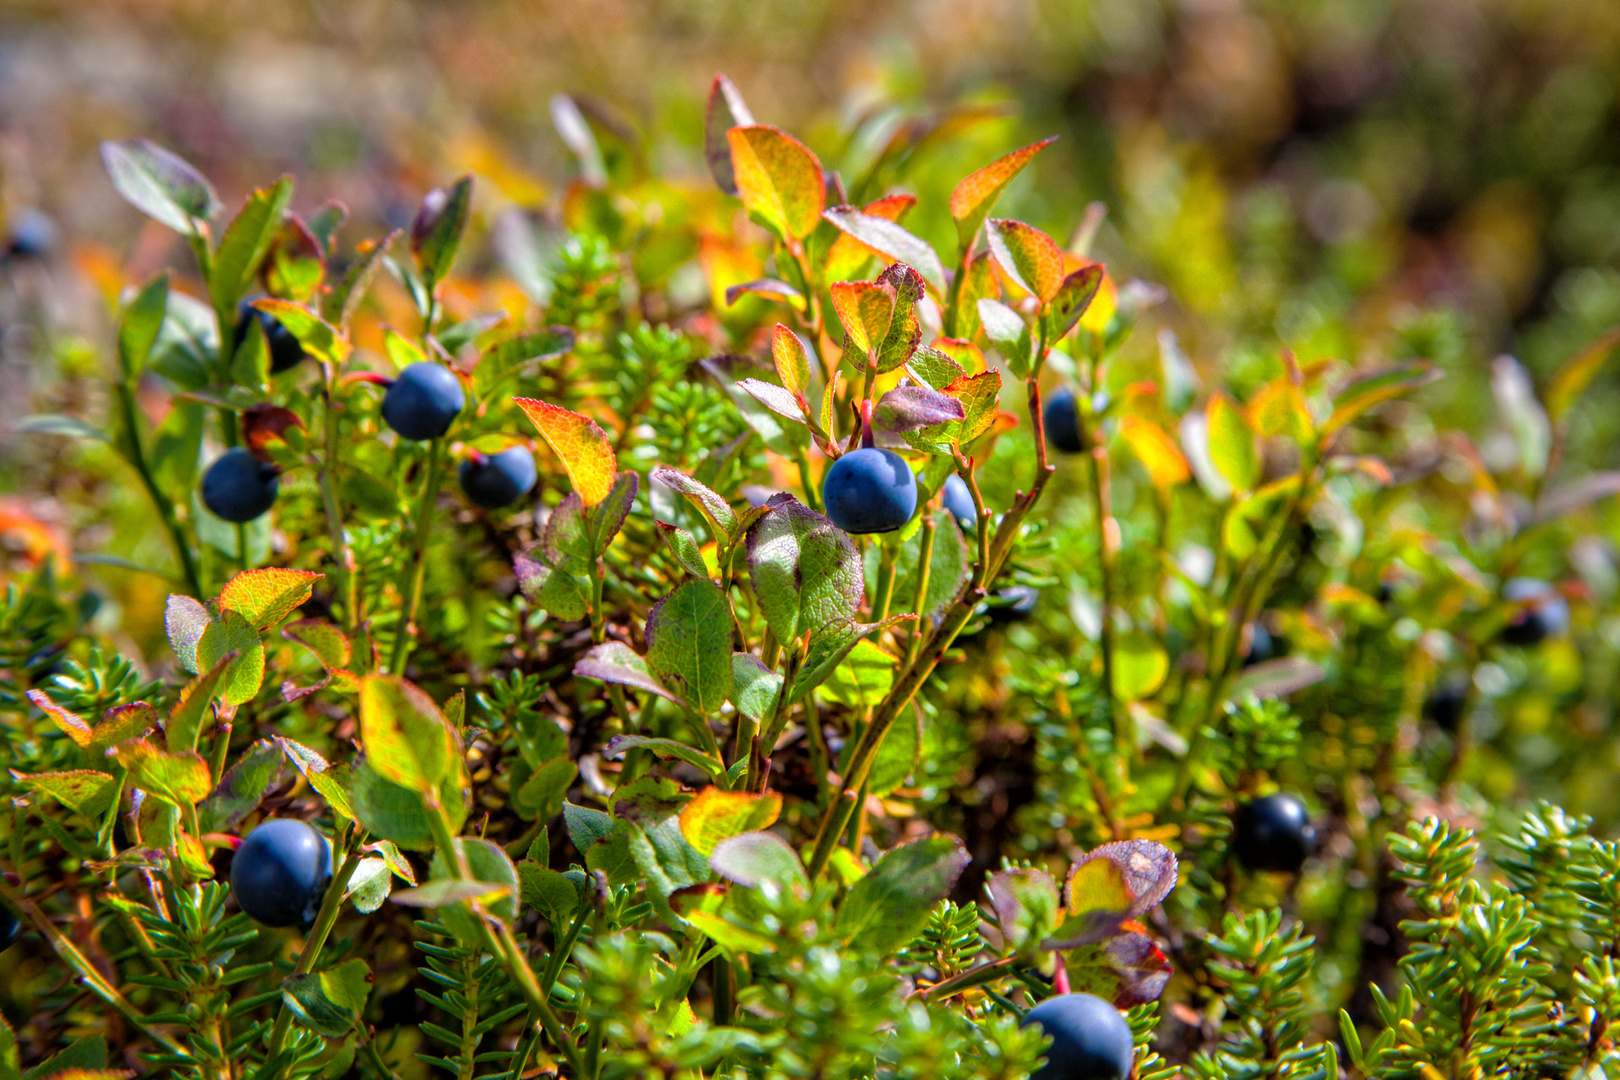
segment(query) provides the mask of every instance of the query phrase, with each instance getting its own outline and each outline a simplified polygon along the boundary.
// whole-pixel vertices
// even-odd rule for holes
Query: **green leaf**
[[[898,659],[883,650],[871,640],[863,639],[854,645],[845,658],[834,670],[822,688],[827,699],[855,710],[873,707],[885,697],[893,685]]]
[[[782,806],[782,797],[775,793],[753,793],[725,791],[715,787],[707,787],[679,813],[679,827],[689,844],[704,856],[708,856],[719,842],[742,833],[766,829],[778,819]]]
[[[147,283],[121,311],[118,332],[118,349],[121,373],[126,380],[132,379],[144,369],[163,326],[168,307],[169,281],[168,272],[162,272]]]
[[[564,822],[571,841],[577,850],[583,853],[596,843],[605,839],[612,834],[614,827],[613,817],[602,811],[565,802],[563,808]]]
[[[369,967],[363,959],[354,958],[317,973],[288,976],[282,982],[282,1001],[302,1024],[319,1034],[340,1039],[357,1026],[369,995],[373,980]]]
[[[762,722],[771,711],[784,682],[782,675],[770,669],[752,653],[733,653],[733,687],[732,700],[739,712],[757,722]]]
[[[924,346],[915,351],[907,365],[907,373],[920,384],[939,391],[966,374],[965,369],[950,356],[943,352]]]
[[[727,131],[734,181],[747,211],[784,241],[803,239],[816,229],[826,202],[822,167],[814,154],[798,140],[773,126],[752,124],[734,127]]]
[[[568,790],[578,775],[578,767],[570,760],[563,758],[548,762],[538,767],[512,796],[512,806],[521,817],[530,820],[548,821],[559,812]]]
[[[429,290],[448,276],[455,260],[470,212],[472,177],[468,175],[460,178],[448,188],[433,189],[425,196],[412,228],[411,249]]]
[[[895,299],[894,311],[886,333],[876,349],[877,366],[880,373],[893,371],[906,365],[921,344],[922,326],[916,308],[926,289],[924,280],[918,272],[904,263],[895,263],[887,268],[878,279],[879,283],[886,285],[894,291]]]
[[[1206,407],[1209,451],[1214,466],[1237,491],[1251,491],[1261,478],[1261,463],[1254,434],[1241,412],[1228,397],[1218,394],[1211,397]]]
[[[951,513],[942,508],[934,513],[935,523],[926,595],[918,615],[926,618],[938,613],[957,599],[970,576],[972,559],[961,528]],[[922,531],[918,530],[902,546],[895,559],[893,596],[899,605],[910,608],[916,595]]]
[[[648,475],[653,482],[661,484],[681,494],[701,512],[713,530],[717,541],[726,541],[733,538],[738,522],[737,516],[725,499],[694,478],[674,468],[663,465],[655,465]]]
[[[957,184],[949,200],[949,208],[956,225],[961,248],[965,251],[971,248],[981,226],[1006,188],[1036,154],[1056,140],[1055,135],[1016,150],[969,175]]]
[[[731,609],[724,593],[712,581],[686,581],[655,605],[647,618],[645,631],[648,644],[647,664],[656,674],[674,681],[691,707],[703,716],[717,714],[732,686],[731,664],[733,628]]]
[[[423,796],[384,779],[372,768],[369,757],[360,760],[352,767],[346,789],[355,819],[369,832],[411,850],[424,851],[433,849],[435,842]],[[463,771],[459,769],[446,776],[439,786],[437,794],[438,801],[450,818],[452,829],[459,829],[469,811]]]
[[[118,761],[129,772],[129,780],[135,787],[177,806],[192,806],[204,799],[213,787],[207,762],[195,752],[172,753],[162,750],[143,740],[130,740],[115,747],[113,751]]]
[[[984,298],[978,301],[977,308],[984,332],[991,344],[1007,363],[1014,377],[1026,378],[1032,368],[1033,345],[1029,324],[1014,310],[996,299]]]
[[[779,642],[791,642],[830,623],[852,619],[863,595],[863,585],[860,559],[849,536],[834,526],[830,520],[804,506],[788,493],[774,495],[766,504],[766,512],[747,531],[747,556],[752,587],[766,620]]]
[[[710,853],[709,866],[722,877],[743,886],[756,887],[767,880],[780,886],[804,889],[809,885],[808,875],[798,856],[785,840],[773,832],[758,831],[745,833],[719,841]]]
[[[833,282],[830,291],[835,313],[846,333],[846,349],[852,348],[864,358],[872,354],[888,336],[896,312],[897,296],[893,286],[883,281]]]
[[[629,686],[654,693],[684,706],[684,700],[659,681],[648,668],[647,661],[621,642],[607,642],[591,649],[577,662],[573,670],[576,675]]]
[[[1063,250],[1052,238],[1040,230],[1021,221],[991,218],[988,223],[988,237],[991,254],[1007,277],[1026,292],[1033,294],[1044,306],[1056,296],[1065,281],[1065,260]]]
[[[11,775],[16,782],[37,793],[47,795],[76,810],[86,818],[94,822],[109,808],[118,789],[118,780],[108,773],[86,770],[25,774],[12,770]]]
[[[227,228],[214,255],[209,281],[210,296],[224,326],[234,322],[236,304],[250,286],[282,224],[282,217],[292,195],[293,179],[284,175],[270,187],[255,189]]]
[[[619,472],[613,484],[604,500],[593,508],[589,525],[590,542],[594,553],[599,556],[605,553],[629,514],[639,489],[639,475],[631,469]]]
[[[710,575],[702,556],[701,549],[694,537],[684,529],[658,520],[656,525],[661,538],[678,564],[691,576],[702,579],[708,579]]]
[[[349,793],[350,772],[347,766],[333,767],[317,752],[295,741],[278,736],[272,739],[309,783],[325,800],[334,813],[350,820],[357,820]]]
[[[78,418],[60,414],[32,414],[17,421],[9,427],[12,432],[30,434],[47,434],[105,442],[111,442],[110,437],[103,431]]]
[[[649,894],[666,907],[669,896],[677,890],[711,880],[707,858],[689,843],[676,816],[657,821],[638,822],[623,819],[631,856],[646,882]]]
[[[341,364],[352,351],[352,345],[337,328],[306,307],[276,298],[262,298],[252,302],[255,308],[273,316],[290,333],[295,337],[306,352],[317,360],[324,363]]]
[[[515,865],[499,845],[481,838],[463,836],[455,841],[465,857],[474,881],[498,886],[505,891],[500,894],[486,893],[481,905],[488,913],[508,921],[516,919],[520,910],[521,885]],[[461,903],[441,908],[437,915],[467,944],[474,945],[481,941],[478,926],[471,912]],[[446,852],[438,850],[431,860],[430,873],[435,879],[460,880]]]
[[[361,244],[357,250],[353,261],[340,279],[334,283],[322,301],[320,312],[323,321],[340,331],[347,328],[354,314],[382,263],[382,258],[393,241],[403,231],[396,229],[378,240]]]
[[[259,740],[253,744],[221,778],[217,787],[198,807],[199,828],[204,833],[230,831],[257,808],[265,792],[281,781],[284,765],[283,749],[271,740]]]
[[[386,861],[376,857],[366,857],[359,860],[350,877],[345,895],[352,903],[357,912],[368,914],[378,910],[388,898],[392,889],[392,874]]]
[[[1334,402],[1334,411],[1320,429],[1321,437],[1326,438],[1378,404],[1406,393],[1441,377],[1443,373],[1431,361],[1413,360],[1399,363],[1352,383],[1339,393]]]
[[[904,947],[927,922],[931,909],[948,894],[971,858],[958,839],[949,836],[938,835],[900,846],[885,854],[852,888],[840,907],[835,924],[837,931],[856,947],[874,949],[889,955]]]
[[[101,144],[102,160],[115,189],[131,204],[158,222],[184,235],[191,235],[220,209],[218,198],[208,181],[191,165],[172,153],[144,139],[106,141]]]
[[[361,736],[371,767],[384,779],[425,796],[449,777],[457,775],[461,767],[461,748],[455,732],[430,696],[401,677],[389,675],[366,675],[361,681],[359,713]]]
[[[619,735],[610,740],[603,752],[610,760],[633,748],[645,747],[661,758],[682,760],[701,769],[718,781],[724,782],[726,771],[724,763],[706,752],[671,739],[636,735]]]
[[[1148,697],[1162,684],[1169,671],[1169,658],[1153,635],[1138,630],[1116,636],[1114,645],[1112,675],[1114,696],[1120,701],[1133,702]]]
[[[1057,885],[1046,872],[1038,869],[1025,868],[999,871],[990,875],[984,887],[989,910],[994,913],[994,924],[1001,934],[1005,948],[1017,955],[1031,958],[1056,927],[1060,916],[1061,902]]]
[[[522,903],[540,910],[553,925],[568,925],[579,905],[579,894],[577,886],[569,877],[535,862],[526,860],[517,865],[521,888]]]
[[[904,711],[887,732],[873,760],[867,779],[867,789],[872,796],[885,797],[907,781],[913,772],[920,758],[922,724],[921,713],[913,708]]]
[[[1068,334],[1083,316],[1096,296],[1103,280],[1105,270],[1103,264],[1095,263],[1072,272],[1066,276],[1044,312],[1047,328],[1046,341],[1056,343]]]
[[[106,1070],[108,1066],[108,1047],[102,1035],[92,1035],[78,1040],[62,1051],[22,1074],[23,1080],[46,1080],[53,1077],[59,1080],[101,1080],[84,1074]],[[0,1048],[0,1078],[7,1078],[4,1050]],[[0,1040],[10,1031],[0,1018]],[[60,1075],[71,1071],[76,1075],[69,1077]],[[14,1061],[13,1071],[9,1076],[15,1080]]]
[[[228,611],[212,622],[197,643],[197,662],[199,669],[210,672],[234,652],[235,656],[220,677],[217,693],[228,704],[239,705],[252,700],[257,694],[263,679],[265,664],[265,653],[258,631],[238,613]]]
[[[796,702],[822,684],[836,669],[861,640],[901,621],[916,619],[912,613],[892,616],[877,624],[867,624],[851,621],[830,622],[812,637],[809,650],[789,690],[789,702]]]

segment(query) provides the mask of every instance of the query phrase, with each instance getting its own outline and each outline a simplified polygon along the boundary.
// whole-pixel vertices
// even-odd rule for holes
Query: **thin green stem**
[[[924,620],[926,616],[925,610],[931,574],[932,551],[937,527],[934,514],[931,510],[925,510],[921,531],[917,580],[911,609],[918,617],[909,636],[905,660],[908,665],[914,663],[925,636]]]
[[[324,399],[324,452],[318,473],[318,478],[332,552],[336,590],[343,598],[342,623],[346,636],[351,636],[358,620],[357,603],[357,578],[343,524],[341,506],[337,499],[333,480],[338,454],[338,426],[335,401],[336,373],[335,365],[325,364],[324,369],[326,384]]]
[[[122,448],[125,457],[136,470],[166,529],[169,533],[181,566],[187,589],[193,597],[200,599],[204,596],[197,567],[188,538],[177,517],[174,504],[158,485],[147,461],[140,437],[133,389],[127,380],[120,380],[115,386],[125,431],[125,444]]]
[[[406,583],[399,623],[397,627],[388,668],[392,674],[402,674],[416,632],[415,621],[419,606],[426,565],[425,554],[442,477],[443,439],[430,439],[426,478],[413,523],[414,541],[411,560],[404,569]]]

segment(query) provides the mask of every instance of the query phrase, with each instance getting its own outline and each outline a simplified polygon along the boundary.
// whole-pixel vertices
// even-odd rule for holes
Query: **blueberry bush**
[[[228,207],[190,163],[140,138],[102,146],[109,181],[131,205],[184,240],[191,261],[140,281],[111,281],[116,350],[79,374],[86,392],[20,429],[90,463],[147,530],[99,557],[166,580],[164,663],[132,657],[71,576],[74,557],[30,532],[0,604],[0,711],[11,813],[0,818],[0,940],[37,958],[27,1014],[0,1024],[0,1077],[509,1077],[1436,1078],[1594,1076],[1620,1073],[1609,1025],[1620,1016],[1620,844],[1542,796],[1580,793],[1611,767],[1615,476],[1568,454],[1568,433],[1617,336],[1582,347],[1542,386],[1508,356],[1490,369],[1498,425],[1487,448],[1437,418],[1455,357],[1443,318],[1407,319],[1373,359],[1352,362],[1277,349],[1229,367],[1188,356],[1153,312],[1168,293],[1089,257],[1106,208],[1074,206],[1068,243],[998,211],[998,200],[1050,139],[987,161],[949,190],[950,249],[907,229],[906,152],[931,131],[905,128],[864,172],[837,172],[794,136],[757,120],[723,75],[710,88],[703,141],[712,189],[661,179],[635,149],[562,97],[551,110],[580,170],[558,205],[489,218],[472,175],[427,191],[407,228],[356,237],[341,204],[301,205],[287,176]]]

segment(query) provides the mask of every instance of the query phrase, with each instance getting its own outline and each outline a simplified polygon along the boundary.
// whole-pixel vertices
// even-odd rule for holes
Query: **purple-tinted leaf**
[[[742,296],[750,294],[757,295],[788,304],[801,312],[806,306],[803,293],[787,283],[772,278],[762,278],[728,287],[726,291],[726,305],[734,305]]]
[[[782,387],[751,378],[738,382],[737,386],[774,413],[796,423],[803,424],[808,420],[806,414],[790,391]]]
[[[1064,957],[1072,991],[1090,993],[1110,1001],[1117,1007],[1122,1009],[1152,1002],[1161,995],[1173,969],[1167,958],[1150,936],[1135,930],[1128,930],[1099,943],[1085,945],[1065,952]]]
[[[903,263],[894,263],[877,278],[879,284],[888,286],[895,294],[894,312],[886,334],[877,349],[878,368],[881,373],[891,371],[908,363],[921,344],[922,327],[915,308],[926,292],[924,280],[913,268]]]
[[[623,525],[631,509],[639,489],[639,475],[632,470],[625,470],[618,474],[605,499],[593,509],[590,524],[590,537],[593,550],[599,556],[605,552]]]
[[[1056,924],[1061,904],[1057,885],[1047,873],[1036,868],[994,872],[985,884],[987,902],[1006,949],[1013,952],[1021,952],[1042,941]]]
[[[931,245],[913,234],[897,222],[866,214],[856,207],[845,205],[824,210],[823,217],[843,232],[882,257],[892,262],[908,264],[916,269],[926,281],[942,294],[946,288],[944,267]]]
[[[873,415],[873,429],[895,434],[918,430],[954,420],[964,420],[966,415],[963,404],[959,399],[923,386],[902,386],[889,391],[878,402]]]
[[[705,117],[704,152],[709,169],[718,187],[728,195],[738,195],[727,132],[731,127],[751,125],[756,121],[737,88],[725,74],[716,74],[710,89]]]
[[[716,531],[717,539],[732,537],[737,523],[736,514],[725,500],[711,489],[694,478],[672,467],[660,464],[653,467],[649,475],[653,482],[662,484],[682,494],[700,510]]]
[[[628,686],[653,693],[684,706],[685,702],[654,676],[648,667],[646,660],[622,642],[606,642],[591,649],[576,663],[573,671],[575,675]]]
[[[1107,860],[1120,870],[1131,900],[1126,917],[1136,918],[1163,901],[1176,883],[1178,866],[1175,855],[1163,845],[1153,841],[1137,839],[1102,845],[1076,860],[1069,879],[1068,907],[1072,910],[1088,906],[1076,893],[1076,883],[1083,867],[1097,860]]]
[[[206,608],[193,597],[172,593],[168,598],[165,610],[165,627],[169,641],[178,661],[185,670],[193,673],[197,672],[196,646],[212,620]]]

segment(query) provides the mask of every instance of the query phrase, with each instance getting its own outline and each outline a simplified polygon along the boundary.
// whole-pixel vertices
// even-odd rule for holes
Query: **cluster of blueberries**
[[[458,375],[442,364],[424,361],[408,365],[387,387],[381,410],[384,422],[402,438],[421,441],[442,437],[465,405],[465,395]],[[279,493],[279,467],[260,460],[244,447],[234,447],[214,461],[205,473],[201,487],[202,503],[217,517],[236,524],[251,521],[270,510]],[[521,444],[491,455],[472,451],[459,467],[458,478],[466,498],[477,506],[490,510],[506,507],[533,489],[537,478],[533,455]],[[235,333],[240,341],[256,316],[264,332],[273,372],[279,373],[293,368],[307,356],[299,342],[274,316],[243,303]]]

